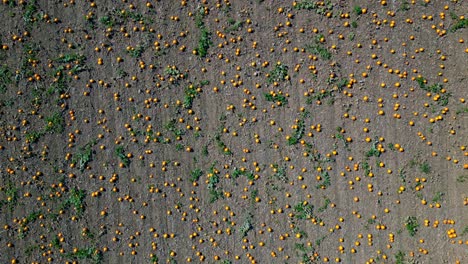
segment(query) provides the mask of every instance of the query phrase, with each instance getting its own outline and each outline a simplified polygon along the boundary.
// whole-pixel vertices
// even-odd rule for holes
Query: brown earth
[[[467,4],[463,1],[327,1],[140,1],[2,1],[0,15],[4,24],[0,31],[0,210],[2,227],[0,234],[0,263],[172,263],[195,262],[218,263],[467,263],[468,239],[467,109],[466,105],[467,51],[466,28],[455,28],[455,24],[466,25]],[[412,227],[405,224],[410,217],[416,217]]]

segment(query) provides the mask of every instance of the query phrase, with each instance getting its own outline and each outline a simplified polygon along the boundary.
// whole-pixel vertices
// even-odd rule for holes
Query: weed
[[[325,197],[324,199],[324,203],[321,207],[317,209],[320,213],[325,211],[328,207],[331,202],[331,200],[330,199]]]
[[[443,196],[444,196],[444,193],[442,192],[436,192],[436,193],[433,198],[432,201],[436,203],[440,202],[441,201]]]
[[[178,151],[182,151],[184,148],[185,147],[181,144],[179,143],[175,145],[176,150]]]
[[[297,2],[295,3],[294,8],[298,10],[304,9],[305,10],[312,10],[317,8],[318,6],[318,5],[315,1],[309,0],[303,0],[299,2]]]
[[[397,252],[397,254],[395,254],[395,258],[396,264],[402,264],[406,263],[405,260],[405,253],[400,250],[400,251]]]
[[[192,170],[190,174],[191,176],[189,180],[192,182],[194,182],[198,181],[201,176],[203,175],[203,171],[201,169],[197,168],[193,170]]]
[[[421,172],[427,174],[431,172],[431,168],[428,162],[423,162],[425,163],[420,164],[419,168]]]
[[[206,57],[208,50],[213,43],[211,40],[211,33],[203,26],[201,29],[200,37],[198,43],[198,47],[196,50],[198,55],[202,58]]]
[[[374,143],[370,150],[367,152],[366,152],[365,156],[368,158],[373,156],[378,157],[380,157],[381,153],[376,147],[376,144]]]
[[[221,139],[221,135],[219,134],[218,133],[215,137],[215,141],[217,142],[217,145],[221,152],[226,155],[232,155],[232,153],[226,145]]]
[[[220,190],[210,189],[209,193],[210,195],[209,202],[212,203],[213,203],[218,200],[218,199],[223,197],[223,192]]]
[[[288,145],[294,145],[298,143],[302,137],[305,131],[305,124],[304,126],[305,119],[309,114],[309,112],[304,112],[301,117],[297,123],[294,133],[289,139],[288,137]]]
[[[275,82],[278,82],[287,80],[288,72],[288,66],[283,64],[278,63],[273,70],[269,72],[267,80],[268,85],[269,84],[271,84]]]
[[[61,56],[55,59],[53,59],[53,61],[61,63],[66,63],[77,62],[80,64],[82,64],[86,59],[87,58],[83,55],[78,54],[74,53],[70,53],[70,54],[61,55]]]
[[[72,163],[77,164],[78,162],[78,168],[79,168],[81,172],[83,172],[89,162],[92,161],[92,155],[93,153],[92,148],[96,143],[95,141],[91,141],[84,146],[80,148],[78,153],[73,157],[72,162]]]
[[[264,93],[264,95],[265,99],[269,102],[273,102],[275,103],[279,102],[281,106],[282,106],[288,103],[287,97],[282,94],[278,94]]]
[[[229,21],[227,22],[231,25],[227,28],[226,28],[225,32],[228,33],[233,31],[237,31],[238,29],[242,27],[243,23],[242,21],[235,21],[235,20],[231,18],[227,20]]]
[[[329,97],[332,97],[333,95],[333,91],[329,90],[325,90],[324,89],[319,92],[319,93],[312,95],[314,96],[309,96],[306,101],[307,104],[311,104],[315,102],[315,101],[319,101]]]
[[[164,126],[165,129],[171,132],[173,132],[176,137],[177,137],[181,136],[185,134],[185,131],[176,127],[176,123],[177,123],[175,119],[171,119],[171,120],[167,122]]]
[[[208,147],[206,144],[205,146],[203,146],[202,150],[202,154],[205,158],[206,157],[209,155]]]
[[[157,264],[159,260],[159,259],[156,255],[152,255],[150,258],[150,262],[154,264]]]
[[[37,2],[36,0],[32,0],[26,5],[25,10],[23,14],[23,19],[26,23],[27,24],[31,24],[36,21],[36,20],[35,16],[38,11]]]
[[[32,223],[37,220],[42,213],[41,211],[34,211],[30,213],[26,218],[26,223]]]
[[[355,39],[355,33],[354,32],[350,32],[348,36],[348,38],[351,42],[352,41]]]
[[[288,179],[286,175],[286,168],[285,166],[281,166],[281,167],[277,164],[273,164],[273,168],[277,170],[276,171],[274,175],[275,178],[284,182],[287,182]]]
[[[468,19],[464,18],[462,19],[458,19],[455,24],[450,27],[449,31],[453,33],[460,29],[464,29],[464,28],[468,27]]]
[[[320,15],[325,15],[325,14],[333,9],[333,4],[329,1],[324,2],[320,2],[309,0],[303,0],[299,2],[295,2],[294,8],[298,10],[315,10],[316,13]],[[318,4],[321,3],[323,4]]]
[[[82,248],[75,250],[71,253],[67,253],[65,256],[69,258],[83,260],[88,259],[86,260],[91,260],[94,264],[98,264],[102,263],[103,259],[103,257],[102,252],[98,250],[94,247],[85,247],[87,248]]]
[[[30,131],[32,132],[27,132],[25,135],[26,138],[30,143],[34,143],[38,141],[43,134],[43,132],[41,131]]]
[[[408,1],[404,0],[404,2],[403,0],[399,8],[400,11],[406,11],[410,10],[410,3]]]
[[[115,155],[119,158],[121,163],[126,167],[130,164],[130,159],[125,155],[125,151],[123,146],[117,146],[114,151]]]
[[[313,216],[313,209],[314,209],[313,205],[309,204],[305,204],[301,202],[294,206],[295,217],[298,219],[303,219],[303,220],[312,218]]]
[[[17,204],[18,198],[18,188],[12,183],[14,182],[9,181],[5,188],[3,190],[7,198],[5,201],[0,201],[0,209],[4,204],[8,205],[9,210],[12,211]]]
[[[322,242],[323,242],[326,237],[325,235],[321,237],[317,239],[316,238],[315,244],[318,246],[320,246]]]
[[[114,26],[115,25],[115,21],[112,17],[108,16],[102,16],[99,20],[99,22],[105,26],[105,27],[110,28]]]
[[[167,66],[164,71],[165,74],[171,77],[178,78],[180,75],[180,71],[177,67],[173,66],[174,67]]]
[[[405,226],[410,236],[412,237],[415,235],[418,230],[419,224],[417,218],[413,216],[409,216],[406,220],[405,222]]]
[[[317,44],[310,44],[305,46],[306,51],[310,52],[312,54],[319,56],[323,59],[327,60],[331,59],[332,55],[330,51],[321,45]]]
[[[197,89],[207,85],[210,83],[208,80],[204,80],[200,82],[199,81],[198,85],[190,85],[186,88],[184,92],[185,94],[184,100],[182,105],[183,105],[184,108],[189,109],[192,107],[193,103],[193,101],[198,95]]]
[[[239,227],[238,231],[241,235],[241,237],[243,237],[247,236],[248,232],[253,229],[252,220],[253,217],[250,213],[246,218],[243,224]]]
[[[76,188],[72,188],[70,192],[68,198],[62,203],[61,208],[64,209],[69,207],[72,206],[76,212],[78,216],[81,216],[84,212],[85,208],[85,204],[84,200],[86,196],[86,191],[84,190],[80,190]]]
[[[4,66],[0,66],[0,94],[2,94],[6,93],[7,89],[7,84],[13,83],[12,82],[12,78],[11,80],[12,75],[10,70],[9,69],[6,65],[2,65]]]
[[[457,177],[456,181],[460,183],[462,183],[466,181],[467,179],[468,181],[468,175],[461,175]]]
[[[351,25],[353,28],[357,28],[358,26],[357,21],[353,21],[352,20]]]
[[[255,201],[255,200],[258,196],[258,190],[256,189],[254,190],[252,190],[250,196],[251,200],[254,201]]]
[[[328,172],[325,171],[321,173],[321,177],[323,178],[323,182],[317,185],[316,184],[316,189],[325,189],[331,185],[330,177],[328,173]]]
[[[362,14],[363,12],[362,8],[359,6],[354,6],[353,10],[356,15],[358,16]]]
[[[468,234],[468,226],[465,226],[460,235],[461,236],[466,236],[464,235]]]
[[[141,45],[137,45],[135,48],[131,48],[126,50],[127,53],[133,58],[137,58],[141,57],[141,56],[144,52],[145,51],[145,47]]]
[[[61,112],[56,112],[50,116],[45,118],[46,125],[45,128],[45,132],[62,133],[64,132],[65,128],[64,119]]]
[[[464,113],[468,113],[468,107],[464,107],[460,109],[459,108],[456,112],[456,116],[457,115]]]

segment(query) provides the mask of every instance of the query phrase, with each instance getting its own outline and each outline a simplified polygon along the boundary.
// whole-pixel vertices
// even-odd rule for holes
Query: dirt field
[[[459,0],[319,1],[308,0],[288,1],[258,0],[220,1],[115,1],[2,0],[0,7],[0,156],[0,263],[326,263],[468,263],[468,132],[467,128],[468,26],[468,2]]]

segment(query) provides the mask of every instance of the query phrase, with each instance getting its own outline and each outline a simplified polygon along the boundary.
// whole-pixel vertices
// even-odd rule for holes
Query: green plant
[[[317,185],[316,184],[316,189],[325,189],[331,185],[330,177],[328,173],[328,172],[325,171],[321,173],[321,177],[323,178],[323,182]]]
[[[408,216],[405,222],[405,226],[410,236],[413,237],[416,233],[418,231],[419,225],[417,218],[413,216]]]
[[[176,137],[181,136],[185,134],[185,131],[181,129],[177,128],[176,123],[177,123],[175,119],[172,119],[165,124],[164,123],[164,128],[169,131],[174,133],[174,134]]]
[[[0,94],[4,94],[7,90],[7,84],[13,83],[12,82],[12,78],[11,80],[12,75],[10,70],[9,69],[6,65],[2,65],[1,67],[0,65]]]
[[[184,90],[185,96],[182,104],[184,108],[189,109],[191,108],[193,104],[193,100],[199,95],[197,91],[197,88],[201,88],[204,86],[209,85],[210,82],[207,80],[202,80],[204,81],[200,81],[197,85],[190,85]]]
[[[231,18],[227,20],[229,21],[227,22],[231,25],[227,28],[226,28],[225,32],[228,33],[233,31],[237,31],[238,29],[242,27],[243,23],[242,21],[235,21],[235,20]]]
[[[404,0],[404,2],[403,0],[399,8],[400,11],[408,11],[410,8],[410,3],[408,1]]]
[[[86,191],[75,188],[74,188],[70,190],[70,191],[67,199],[62,203],[61,208],[65,209],[71,206],[73,207],[78,216],[80,216],[84,213],[85,207],[85,203]]]
[[[211,203],[213,203],[218,200],[218,199],[223,197],[223,193],[222,190],[210,189],[209,192],[210,196],[209,201]]]
[[[98,264],[102,263],[103,259],[103,256],[101,251],[96,249],[95,247],[84,247],[86,248],[81,248],[76,250],[71,253],[66,253],[66,257],[74,259],[84,260],[86,259],[91,260],[94,264]]]
[[[365,156],[368,158],[373,156],[378,157],[380,157],[381,153],[377,148],[376,145],[378,144],[374,143],[370,150],[367,152],[366,152]]]
[[[221,135],[219,134],[218,133],[215,137],[215,141],[217,142],[217,145],[219,149],[221,152],[222,153],[226,155],[232,155],[232,153],[226,145],[221,139]]]
[[[419,167],[420,171],[426,174],[430,173],[431,172],[431,168],[428,162],[423,162]]]
[[[331,202],[331,200],[329,198],[325,197],[324,199],[324,203],[321,207],[317,209],[320,213],[325,211],[328,207]]]
[[[294,4],[294,9],[301,10],[301,9],[308,10],[312,10],[317,8],[318,6],[318,5],[315,1],[309,0],[301,0],[303,1],[296,2],[295,6]]]
[[[115,155],[119,158],[121,163],[126,167],[130,164],[130,159],[125,155],[125,151],[123,146],[117,146],[114,151]]]
[[[258,190],[256,189],[254,190],[252,190],[250,196],[251,200],[254,201],[255,201],[255,200],[258,196]]]
[[[239,227],[238,231],[241,235],[241,237],[243,237],[247,236],[248,232],[253,229],[252,220],[253,217],[252,214],[249,213],[245,220],[244,219],[244,223]]]
[[[446,195],[442,192],[436,192],[432,200],[432,201],[436,203],[441,201],[443,196]]]
[[[286,175],[286,167],[284,166],[278,166],[280,165],[276,164],[277,163],[273,164],[273,168],[276,169],[276,173],[274,175],[275,178],[284,182],[287,182],[288,179]]]
[[[359,6],[354,6],[353,10],[356,15],[358,16],[362,14],[363,12],[362,8]]]
[[[278,94],[264,93],[264,96],[267,101],[276,103],[279,102],[281,103],[281,106],[286,105],[288,102],[287,97],[282,94]]]
[[[280,63],[277,63],[274,69],[270,71],[267,78],[267,82],[268,84],[272,84],[274,82],[286,81],[288,74],[288,66]]]
[[[464,18],[465,19],[457,19],[456,23],[449,28],[449,31],[453,33],[460,29],[464,29],[464,28],[468,27],[468,19]]]
[[[298,10],[303,10],[301,9],[308,10],[315,10],[316,13],[320,15],[325,15],[325,14],[333,9],[333,3],[330,3],[332,2],[328,0],[325,2],[321,2],[321,4],[318,3],[320,2],[309,0],[303,0],[295,3],[294,8]]]
[[[468,225],[466,226],[465,226],[460,235],[461,236],[466,236],[464,235],[468,234]]]
[[[46,132],[63,133],[65,129],[64,119],[61,112],[56,112],[50,116],[45,118],[46,125],[45,129],[45,133]]]
[[[299,202],[301,203],[296,204],[293,209],[294,209],[295,215],[296,218],[306,220],[304,219],[309,219],[313,217],[313,209],[314,209],[313,205],[309,204],[304,204],[303,202]]]
[[[82,64],[86,59],[87,58],[83,55],[78,54],[74,53],[70,53],[68,54],[62,55],[57,58],[53,59],[53,61],[60,63],[67,63],[74,62],[78,62],[78,64]]]
[[[150,262],[154,264],[157,264],[159,260],[159,259],[156,255],[152,255],[150,258]]]
[[[307,104],[311,104],[315,102],[315,101],[319,101],[324,99],[328,97],[333,97],[333,95],[334,95],[332,90],[322,90],[320,92],[308,97],[306,101]]]
[[[73,158],[71,162],[75,164],[78,163],[78,168],[79,168],[81,172],[83,172],[89,162],[92,161],[92,155],[93,153],[92,148],[96,143],[96,141],[92,141],[81,147],[80,147],[79,151]]]
[[[26,23],[27,24],[31,24],[36,21],[36,20],[35,16],[38,11],[37,2],[36,0],[31,0],[33,1],[29,1],[25,8],[24,14],[23,15],[23,19]]]
[[[191,176],[189,180],[192,182],[194,182],[198,181],[201,176],[203,175],[203,171],[201,169],[197,168],[193,170],[192,170],[190,174]]]
[[[306,51],[310,52],[312,54],[319,56],[323,59],[327,60],[331,59],[332,55],[330,51],[321,45],[317,44],[310,44],[305,46]]]
[[[298,143],[302,137],[305,131],[305,118],[307,118],[309,114],[308,110],[301,115],[301,117],[297,123],[294,133],[291,137],[288,138],[288,145],[294,145]]]
[[[468,181],[468,175],[461,175],[457,177],[456,181],[460,183],[462,183],[466,181],[467,179]]]
[[[204,26],[201,28],[200,37],[198,42],[198,46],[196,50],[199,57],[203,58],[207,56],[208,50],[213,43],[212,44],[211,38],[211,34]]]
[[[105,27],[110,28],[114,26],[115,25],[115,21],[112,17],[108,16],[101,16],[103,17],[99,18],[99,22],[105,26]]]
[[[38,141],[39,139],[43,134],[43,132],[41,131],[30,131],[32,132],[27,132],[25,135],[26,139],[31,143],[34,143]]]
[[[181,144],[179,143],[175,145],[176,150],[178,151],[182,151],[184,148],[185,147]]]
[[[145,47],[141,45],[137,45],[135,48],[127,49],[126,51],[131,57],[135,58],[139,58],[144,53],[145,49]]]
[[[395,258],[396,264],[404,264],[405,262],[405,253],[400,250],[401,251],[399,251],[395,254]]]

